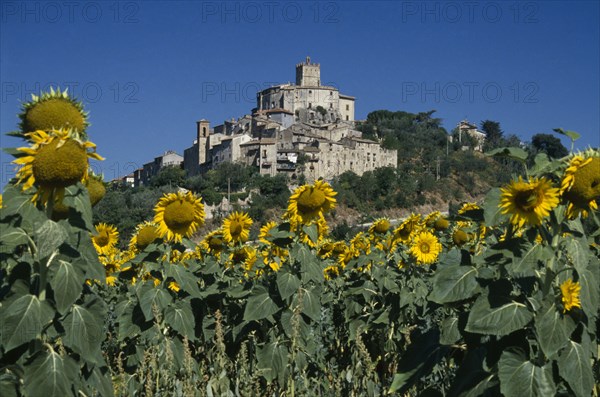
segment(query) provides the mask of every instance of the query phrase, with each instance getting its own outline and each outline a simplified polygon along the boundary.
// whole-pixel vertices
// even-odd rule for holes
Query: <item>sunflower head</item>
[[[224,240],[228,243],[242,243],[248,240],[250,228],[253,222],[247,213],[237,212],[232,212],[223,222],[222,230]]]
[[[410,240],[414,234],[418,233],[419,229],[419,224],[421,220],[421,214],[411,214],[403,223],[394,230],[394,235],[397,240],[404,242],[406,242]]]
[[[246,273],[250,272],[253,268],[257,260],[257,254],[256,250],[252,247],[248,246],[243,246],[233,250],[229,257],[228,265],[231,266],[238,265],[242,265]]]
[[[147,221],[143,223],[136,226],[136,231],[130,241],[129,245],[129,249],[134,252],[142,251],[149,245],[155,241],[159,237],[158,232],[158,228],[156,224],[152,222]]]
[[[323,271],[324,276],[325,280],[330,280],[335,278],[339,276],[340,272],[340,266],[336,265],[332,265],[325,268]]]
[[[410,253],[415,257],[417,264],[430,264],[435,262],[443,249],[436,236],[429,232],[421,232],[416,236],[411,245],[410,249]]]
[[[312,185],[304,185],[297,188],[289,199],[288,209],[285,215],[286,219],[302,224],[308,224],[318,219],[323,216],[329,211],[335,207],[336,201],[335,197],[336,193],[326,181],[318,180]]]
[[[277,228],[277,223],[273,221],[269,221],[271,222],[268,222],[260,228],[259,235],[258,237],[260,242],[267,244],[271,244],[271,242],[266,238],[271,237],[270,231],[271,232],[276,226]]]
[[[577,282],[573,282],[570,278],[560,285],[563,306],[564,308],[563,312],[570,311],[573,307],[577,307],[581,308],[581,304],[579,296],[581,289],[581,285]]]
[[[371,242],[363,232],[359,232],[350,240],[350,244],[353,249],[358,252],[362,251],[363,252],[368,255],[371,251]]]
[[[458,211],[458,214],[462,215],[466,214],[471,211],[480,210],[481,208],[479,205],[473,202],[466,202],[468,203],[464,203]]]
[[[452,235],[452,239],[455,245],[459,246],[463,245],[469,241],[469,237],[467,233],[463,230],[462,229],[458,229],[454,231]]]
[[[96,233],[92,235],[92,240],[93,244],[97,251],[101,255],[108,255],[112,252],[118,241],[119,234],[116,228],[112,225],[108,225],[104,223],[99,223],[96,227]]]
[[[201,201],[201,199],[190,192],[184,193],[180,191],[179,192],[165,194],[159,201],[154,209],[155,212],[154,221],[158,226],[158,231],[159,237],[164,238],[169,241],[181,242],[183,237],[190,237],[199,227],[203,225],[205,216],[204,205]]]
[[[391,226],[391,224],[388,218],[380,218],[375,221],[371,226],[368,231],[372,234],[384,234],[388,232]]]
[[[501,189],[500,207],[503,214],[511,214],[511,223],[517,227],[521,227],[526,224],[531,226],[540,224],[543,218],[549,216],[551,210],[558,205],[558,189],[553,187],[550,181],[544,178],[533,178],[526,182],[521,177],[516,181],[512,181],[508,186]]]
[[[220,229],[211,232],[206,235],[200,244],[203,249],[207,252],[219,258],[221,253],[225,250],[227,246],[224,240],[222,231]]]
[[[40,199],[45,204],[53,194],[61,202],[65,187],[75,184],[80,181],[85,183],[88,178],[88,159],[93,158],[99,160],[104,160],[95,151],[95,144],[88,141],[82,141],[77,133],[71,130],[60,129],[47,132],[38,130],[25,135],[33,141],[31,146],[17,149],[22,155],[12,162],[21,166],[17,173],[17,184],[23,184],[23,190],[27,190],[35,185],[38,189],[32,201]],[[91,153],[88,149],[92,149]]]
[[[62,91],[58,89],[55,91],[52,87],[49,92],[42,93],[40,96],[32,95],[32,101],[23,104],[22,112],[19,115],[21,132],[24,136],[28,133],[33,131],[40,130],[47,131],[55,129],[72,129],[77,131],[84,136],[86,128],[88,127],[87,114],[84,110],[82,103],[75,100],[68,95],[66,90]]]
[[[567,216],[572,219],[581,214],[586,217],[589,211],[597,209],[597,200],[600,199],[600,153],[594,150],[590,150],[584,153],[576,155],[569,160],[561,185],[561,192],[564,198],[568,201]]]
[[[86,185],[89,194],[90,200],[92,207],[96,205],[106,194],[106,189],[103,182],[102,177],[94,174],[90,172]]]
[[[449,223],[448,220],[442,217],[440,217],[434,222],[433,227],[436,231],[441,231],[445,230],[449,227]]]
[[[426,226],[430,228],[433,227],[433,226],[435,222],[441,215],[442,214],[438,211],[434,211],[429,214],[424,218],[423,222]]]

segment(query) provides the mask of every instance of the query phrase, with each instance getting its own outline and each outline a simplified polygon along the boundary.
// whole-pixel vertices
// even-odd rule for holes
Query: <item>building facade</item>
[[[359,175],[383,166],[397,167],[397,151],[382,148],[380,142],[364,139],[361,132],[354,129],[355,113],[355,97],[341,94],[334,86],[321,85],[320,64],[311,62],[307,56],[306,61],[296,65],[296,84],[284,84],[271,87],[257,93],[257,105],[250,115],[246,115],[236,120],[232,119],[211,128],[210,123],[203,119],[197,122],[195,140],[192,146],[184,150],[183,166],[189,176],[201,174],[223,162],[237,162],[258,168],[261,174],[273,176],[282,173],[293,179],[303,175],[309,179],[330,179],[349,170]]]

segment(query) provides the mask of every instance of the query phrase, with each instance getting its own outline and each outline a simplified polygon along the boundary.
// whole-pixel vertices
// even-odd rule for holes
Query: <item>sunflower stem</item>
[[[46,288],[48,267],[47,264],[44,264],[38,261],[39,265],[39,276],[38,297],[40,301],[44,301],[46,297]],[[48,219],[52,220],[52,215],[54,204],[54,191],[52,190],[49,197],[48,201],[46,205],[46,214]]]

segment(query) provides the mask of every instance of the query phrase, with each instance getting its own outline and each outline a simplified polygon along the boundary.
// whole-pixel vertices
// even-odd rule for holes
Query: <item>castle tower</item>
[[[306,62],[302,63],[296,65],[296,85],[301,86],[314,86],[312,87],[320,86],[320,64],[311,63],[310,57],[306,56]]]
[[[198,153],[198,164],[202,164],[206,163],[208,159],[208,155],[210,148],[210,121],[203,119],[199,120],[201,121],[197,121],[197,131]]]

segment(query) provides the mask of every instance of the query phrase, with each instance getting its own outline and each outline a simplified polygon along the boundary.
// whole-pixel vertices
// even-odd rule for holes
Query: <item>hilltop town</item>
[[[295,84],[288,83],[273,86],[257,93],[256,106],[250,114],[213,126],[208,120],[202,119],[196,122],[196,136],[191,147],[185,149],[182,157],[171,149],[121,180],[131,186],[145,185],[163,168],[169,166],[183,167],[188,176],[200,175],[224,162],[236,162],[256,167],[261,175],[286,174],[292,182],[302,175],[308,180],[324,179],[329,180],[347,171],[361,175],[365,172],[388,166],[397,167],[397,151],[383,148],[378,141],[363,139],[362,133],[355,128],[355,98],[341,93],[338,88],[321,84],[320,64],[313,63],[308,56],[305,61],[297,64]]]

